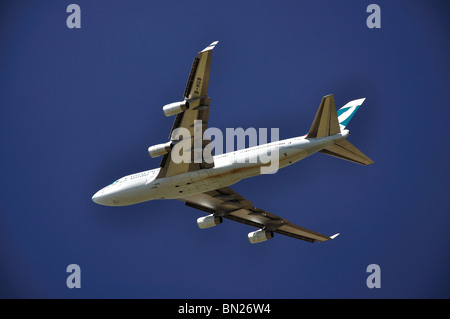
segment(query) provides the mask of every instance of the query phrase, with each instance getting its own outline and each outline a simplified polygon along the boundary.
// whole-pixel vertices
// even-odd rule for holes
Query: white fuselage
[[[283,140],[223,154],[214,156],[214,167],[190,172],[169,177],[157,178],[160,168],[150,170],[122,177],[111,184],[98,191],[91,199],[98,204],[110,206],[124,206],[157,199],[178,199],[229,186],[243,179],[251,177],[265,173],[271,165],[276,170],[290,165],[325,148],[336,141],[346,137],[349,133],[346,129],[343,132],[335,135],[321,138],[307,139],[303,136]],[[266,154],[276,154],[275,165],[273,165],[274,158]],[[272,158],[272,163],[266,160]]]

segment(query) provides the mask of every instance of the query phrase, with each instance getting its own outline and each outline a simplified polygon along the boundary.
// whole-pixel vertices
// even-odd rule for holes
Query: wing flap
[[[184,93],[185,94],[183,94],[185,98],[188,98],[191,91],[195,76],[198,66],[200,60],[199,57],[195,57],[192,65],[191,69],[186,86]]]
[[[184,97],[189,100],[201,97],[206,97],[208,94],[209,79],[211,63],[212,50],[219,41],[215,41],[199,53],[194,59],[188,79],[184,94]]]
[[[297,225],[290,223],[289,224],[281,226],[281,227],[273,231],[277,233],[278,233],[295,238],[296,238],[311,242],[317,241],[320,242],[332,239],[329,237],[321,234],[307,229]]]

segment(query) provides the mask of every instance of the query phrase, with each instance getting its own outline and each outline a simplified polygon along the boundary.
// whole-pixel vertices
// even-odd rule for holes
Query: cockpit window
[[[112,183],[107,186],[111,186],[119,182],[119,180],[117,180]]]

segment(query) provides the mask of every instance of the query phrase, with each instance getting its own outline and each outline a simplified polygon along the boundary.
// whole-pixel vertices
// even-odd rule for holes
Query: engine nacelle
[[[210,215],[198,218],[197,221],[198,227],[202,229],[207,228],[209,228],[217,225],[223,222],[223,218],[221,216],[217,216],[213,214]]]
[[[176,102],[169,104],[168,104],[163,107],[163,111],[166,117],[167,116],[168,117],[180,113],[189,108],[189,105],[187,101],[183,101],[181,102]]]
[[[248,234],[248,238],[251,244],[252,243],[253,244],[262,242],[267,240],[273,238],[274,234],[272,231],[269,231],[261,229],[262,230],[255,231]]]
[[[151,146],[148,148],[148,152],[149,154],[152,158],[157,157],[164,155],[169,152],[170,152],[171,148],[172,142],[169,142],[165,143]]]

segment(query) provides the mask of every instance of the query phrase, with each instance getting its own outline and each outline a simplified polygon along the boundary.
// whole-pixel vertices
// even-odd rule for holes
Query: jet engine
[[[273,238],[274,234],[272,231],[269,231],[262,229],[261,230],[255,231],[248,234],[248,238],[251,244],[252,243],[253,244],[262,242],[267,240]]]
[[[176,102],[168,104],[163,107],[163,111],[166,117],[168,117],[180,113],[189,108],[189,104],[187,101],[183,101],[181,102]]]
[[[197,221],[198,227],[202,229],[207,228],[209,228],[217,225],[223,222],[223,218],[221,216],[217,216],[213,214],[210,215],[198,218]]]
[[[170,152],[172,146],[172,142],[169,142],[165,143],[151,146],[148,148],[148,152],[149,154],[152,158],[157,157],[164,155],[169,152]]]

